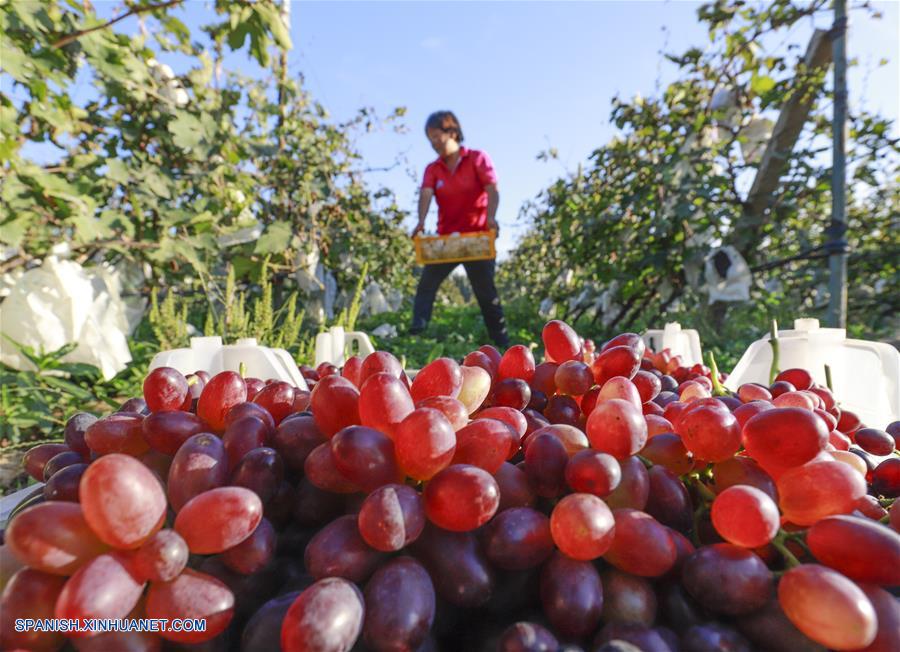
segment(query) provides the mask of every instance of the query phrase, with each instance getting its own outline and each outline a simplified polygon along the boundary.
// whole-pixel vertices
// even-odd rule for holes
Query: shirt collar
[[[461,145],[459,150],[460,156],[460,162],[469,155],[470,151],[469,149]],[[446,168],[447,166],[441,157],[436,158],[436,162],[442,165]]]

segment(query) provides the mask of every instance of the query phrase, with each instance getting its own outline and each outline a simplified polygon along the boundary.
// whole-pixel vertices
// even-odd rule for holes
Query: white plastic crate
[[[699,363],[703,363],[701,346],[698,331],[691,329],[683,329],[678,321],[665,324],[664,330],[652,329],[643,332],[642,338],[647,347],[658,353],[667,347],[673,355],[680,355],[687,367]]]
[[[192,337],[190,348],[173,349],[157,353],[151,361],[148,371],[163,366],[174,368],[184,374],[202,370],[214,375],[223,371],[239,371],[241,364],[245,364],[245,372],[248,377],[255,377],[263,380],[276,379],[289,383],[302,390],[308,390],[308,386],[292,356],[285,350],[259,346],[255,338],[238,339],[234,345],[222,345],[222,337]]]
[[[825,364],[830,366],[834,394],[841,406],[857,414],[866,426],[884,429],[891,422],[900,418],[900,354],[891,344],[862,340],[846,339],[846,329],[820,328],[817,319],[796,319],[793,330],[779,330],[779,369],[802,368],[809,371],[817,383],[825,384]],[[725,382],[725,386],[734,391],[742,384],[752,382],[768,385],[772,356],[772,349],[767,335],[751,344]]]
[[[346,360],[348,348],[352,351],[355,347],[357,354],[363,357],[374,352],[374,348],[367,334],[359,331],[346,331],[341,327],[331,327],[328,331],[318,334],[315,343],[315,366],[328,362],[339,367],[343,365]]]

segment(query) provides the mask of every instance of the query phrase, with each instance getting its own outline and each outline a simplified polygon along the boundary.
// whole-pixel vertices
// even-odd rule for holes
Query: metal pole
[[[832,207],[831,225],[826,230],[827,241],[825,249],[829,252],[830,294],[826,321],[831,328],[845,328],[847,312],[847,257],[849,246],[846,240],[845,149],[845,130],[847,103],[846,60],[846,33],[847,27],[846,0],[835,0],[835,16],[832,31],[832,40],[834,71],[833,136]]]

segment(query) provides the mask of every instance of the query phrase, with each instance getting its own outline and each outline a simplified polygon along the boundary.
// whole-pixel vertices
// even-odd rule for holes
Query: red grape
[[[148,618],[159,619],[204,619],[206,627],[204,631],[191,631],[186,628],[180,631],[170,628],[160,634],[163,638],[182,643],[197,643],[213,639],[223,632],[230,622],[234,613],[235,597],[231,590],[219,580],[207,574],[187,568],[171,582],[153,582],[147,596],[146,611]]]
[[[632,623],[651,627],[656,619],[657,609],[657,598],[652,584],[646,579],[625,573],[613,568],[607,568],[601,574],[603,590],[603,606],[602,617],[604,622],[611,623]]]
[[[483,469],[492,474],[496,472],[509,456],[515,442],[515,436],[509,426],[505,423],[496,419],[478,419],[456,432],[456,448],[451,464],[470,464]]]
[[[360,394],[356,386],[348,380],[340,376],[331,375],[317,383],[310,396],[310,406],[317,424],[324,435],[329,438],[346,426],[361,424],[359,414],[359,398]]]
[[[363,636],[366,643],[372,650],[417,650],[426,638],[434,620],[436,605],[434,588],[428,574],[418,561],[408,557],[400,557],[389,562],[375,573],[365,587],[365,616]]]
[[[448,358],[438,358],[425,366],[418,372],[411,386],[410,391],[412,398],[416,403],[427,398],[441,396],[456,398],[462,386],[462,373],[459,365],[455,360]]]
[[[57,575],[70,575],[89,559],[103,552],[107,548],[90,528],[84,516],[81,504],[70,502],[47,502],[24,509],[13,517],[4,534],[6,543],[17,559],[36,570]]]
[[[19,631],[16,627],[16,620],[21,619],[40,620],[54,618],[54,606],[68,578],[51,575],[32,568],[23,568],[12,576],[0,600],[0,642],[4,649],[13,650],[46,651],[58,650],[66,641],[61,633],[30,628]]]
[[[611,509],[628,508],[639,510],[643,510],[648,502],[650,484],[648,471],[639,458],[633,456],[620,461],[621,479],[618,486],[605,498]]]
[[[504,463],[494,475],[500,491],[500,500],[498,508],[498,513],[514,507],[529,507],[534,503],[535,495],[523,470],[509,463]]]
[[[159,367],[149,372],[143,382],[143,395],[146,403],[151,412],[180,409],[190,394],[188,383],[184,375],[176,369],[168,367]]]
[[[366,581],[385,558],[385,554],[369,546],[359,533],[357,522],[357,517],[353,515],[345,515],[333,521],[320,530],[310,541],[304,553],[304,563],[307,570],[314,578],[319,579],[327,577],[340,577],[359,583]]]
[[[464,404],[468,413],[472,414],[482,405],[490,392],[492,379],[488,372],[480,367],[461,366],[460,370],[463,375],[463,385],[457,398],[460,402]]]
[[[759,463],[767,472],[779,474],[789,468],[801,465],[810,460],[823,450],[829,436],[824,423],[812,412],[799,408],[777,408],[764,411],[752,417],[744,426],[742,436],[744,445],[751,457]]]
[[[304,469],[305,478],[315,486],[326,491],[337,493],[356,493],[360,488],[343,476],[337,468],[330,442],[326,442],[315,448],[305,460]]]
[[[675,425],[675,431],[681,438],[685,446],[695,457],[712,462],[718,462],[731,458],[741,447],[741,429],[735,416],[726,409],[705,405],[685,411]]]
[[[283,464],[279,455],[275,450],[265,447],[261,447],[249,451],[235,467],[230,477],[229,484],[249,489],[256,493],[265,506],[274,497],[279,488],[284,477]]]
[[[565,476],[566,482],[571,489],[576,492],[586,493],[601,497],[609,495],[620,483],[622,476],[621,468],[617,460],[610,455],[593,450],[584,450],[574,454],[565,469]]]
[[[361,388],[372,375],[379,373],[387,373],[392,376],[399,379],[403,372],[403,368],[399,361],[393,354],[383,351],[377,351],[365,357],[359,371],[359,387]]]
[[[886,586],[900,585],[900,534],[883,525],[868,520],[841,515],[824,518],[814,523],[807,533],[807,546],[819,562],[858,582],[869,582]]]
[[[867,452],[875,455],[884,456],[889,455],[895,450],[895,441],[887,432],[873,428],[861,428],[855,432],[854,438],[855,443]]]
[[[620,460],[637,453],[647,441],[647,426],[641,411],[629,402],[619,399],[611,399],[598,403],[588,418],[586,428],[588,438],[593,448],[610,454]]]
[[[682,568],[682,581],[688,592],[702,605],[713,612],[731,615],[749,613],[765,605],[771,594],[774,583],[773,575],[759,557],[751,551],[728,543],[719,543],[698,548],[686,559]]]
[[[629,379],[640,369],[640,355],[634,347],[619,345],[603,350],[591,366],[596,384],[602,387],[611,377],[622,376]]]
[[[503,355],[500,360],[498,367],[498,379],[502,380],[506,378],[518,378],[527,382],[531,380],[535,370],[535,363],[533,355],[531,351],[528,347],[521,345],[513,345]]]
[[[499,502],[499,487],[493,477],[482,469],[469,465],[451,465],[434,476],[425,487],[424,496],[426,514],[429,520],[444,529],[455,531],[466,531],[474,529],[486,523],[496,512]]]
[[[483,548],[488,559],[497,567],[507,570],[523,570],[540,565],[551,555],[554,549],[554,541],[551,534],[551,522],[544,514],[527,507],[519,507],[500,512],[485,528],[483,536]]]
[[[585,493],[575,493],[565,497],[554,507],[550,521],[553,540],[562,552],[571,558],[585,561],[594,559],[604,554],[609,548],[613,540],[615,524],[612,513],[604,502],[594,495]]]
[[[214,435],[207,433],[201,433],[188,439],[174,456],[168,473],[167,496],[173,510],[177,512],[192,498],[208,490],[224,485],[228,477],[228,458],[222,441]]]
[[[424,528],[426,519],[422,498],[416,490],[408,486],[396,484],[387,484],[373,491],[364,501],[357,518],[359,532],[365,542],[377,550],[391,552],[399,550],[418,538]]]
[[[677,549],[665,527],[648,514],[634,509],[614,509],[615,529],[612,544],[603,557],[619,570],[643,577],[657,577],[663,575],[672,567],[676,560]]]
[[[746,485],[735,485],[724,490],[713,501],[711,512],[712,522],[718,533],[729,542],[743,547],[752,548],[763,546],[771,541],[777,533],[780,525],[780,516],[777,506],[769,495],[754,487]]]
[[[482,548],[473,532],[452,532],[427,524],[422,534],[412,546],[413,552],[426,568],[433,581],[438,595],[450,604],[465,607],[476,607],[485,603],[490,597],[495,587],[496,581],[492,568],[485,557]]]
[[[275,425],[279,424],[282,420],[294,411],[293,408],[295,396],[295,388],[286,382],[278,381],[268,385],[261,390],[252,398],[252,402],[259,405],[272,415]]]
[[[389,438],[377,430],[363,426],[350,426],[336,433],[330,443],[336,468],[345,478],[368,493],[378,487],[399,480],[400,473],[395,460],[394,445]],[[368,383],[376,379],[378,375],[370,377]]]
[[[169,529],[162,529],[133,553],[131,560],[133,573],[139,581],[171,581],[181,573],[187,563],[189,555],[188,547],[184,539],[173,530]]]
[[[100,455],[115,453],[120,453],[137,457],[146,452],[150,448],[143,436],[142,429],[143,415],[122,412],[110,415],[98,420],[89,426],[85,432],[85,441],[92,451]]]
[[[528,438],[525,454],[525,472],[534,490],[538,495],[550,498],[560,495],[565,487],[565,470],[569,460],[569,456],[562,441],[552,433],[544,431],[535,433]]]
[[[780,507],[785,519],[799,525],[811,525],[821,518],[837,514],[850,513],[861,496],[866,493],[866,483],[859,473],[847,465],[837,461],[814,461],[792,469],[784,473],[777,482]]]
[[[873,641],[877,632],[877,618],[873,605],[860,588],[850,580],[836,571],[814,564],[804,564],[788,570],[782,577],[778,586],[778,599],[788,618],[800,631],[813,640],[832,649],[841,650],[851,650],[865,647]]]
[[[380,372],[370,376],[363,383],[359,398],[359,410],[360,422],[364,425],[378,430],[393,438],[395,430],[400,422],[415,409],[413,400],[404,384],[396,377],[388,373]]]
[[[272,525],[267,519],[263,518],[252,534],[241,542],[221,553],[220,559],[227,567],[236,572],[247,575],[253,574],[265,567],[272,559],[274,554],[276,541],[276,534]]]
[[[508,627],[502,634],[497,648],[498,652],[556,652],[559,648],[559,643],[550,631],[536,623],[520,621]]]
[[[395,433],[394,444],[397,463],[402,472],[408,476],[417,480],[428,480],[438,472],[450,464],[456,449],[457,439],[452,427],[443,414],[434,408],[423,407],[413,411],[399,424]]]
[[[317,582],[303,592],[290,607],[284,618],[281,630],[281,649],[285,652],[310,652],[314,650],[325,652],[348,652],[354,644],[362,631],[365,611],[363,597],[358,588],[342,578],[328,577]]]
[[[591,562],[572,559],[560,553],[556,553],[544,566],[541,573],[540,594],[544,612],[554,629],[566,638],[581,639],[596,629],[600,622],[603,600],[602,586],[599,574]]]
[[[423,408],[432,408],[438,410],[446,417],[454,431],[457,431],[466,425],[469,420],[468,411],[465,405],[455,398],[438,396],[425,399],[415,404],[416,409]]]
[[[73,450],[81,454],[86,457],[90,454],[90,450],[85,440],[85,433],[87,428],[93,423],[97,421],[97,417],[91,414],[83,412],[80,412],[73,415],[67,420],[64,432],[65,443]]]
[[[238,373],[230,371],[224,371],[213,376],[205,386],[198,401],[196,413],[201,418],[208,423],[214,432],[223,432],[225,428],[225,418],[229,410],[236,405],[247,401],[247,387],[243,379]]]
[[[126,617],[137,604],[144,589],[145,583],[134,575],[128,558],[122,553],[114,552],[97,556],[83,565],[66,583],[56,602],[55,609],[55,617],[61,619],[120,619]],[[88,634],[79,632],[75,636],[85,636]]]
[[[43,481],[44,477],[43,469],[47,462],[58,454],[72,450],[66,444],[56,443],[46,443],[30,448],[23,458],[23,466],[27,474],[39,482]]]
[[[166,497],[160,483],[151,471],[137,460],[129,456],[111,453],[93,462],[82,476],[79,491],[80,502],[84,510],[84,518],[102,541],[117,548],[137,548],[161,528],[166,512]]]
[[[581,361],[575,360],[568,360],[560,365],[555,374],[554,379],[555,384],[559,392],[573,396],[579,396],[585,394],[594,384],[594,378],[590,367]]]
[[[247,538],[254,532],[262,517],[262,504],[256,493],[241,487],[222,487],[209,490],[193,498],[184,505],[175,519],[174,528],[184,539],[193,554],[215,554],[231,548]]]
[[[185,441],[193,435],[210,430],[209,426],[199,417],[189,412],[179,411],[166,411],[164,412],[156,412],[146,417],[141,424],[144,438],[151,448],[168,455],[174,455]]]
[[[528,384],[523,380],[519,378],[505,378],[494,385],[492,396],[494,405],[499,406],[512,408],[519,411],[525,408],[529,403],[531,399],[531,390]]]
[[[581,350],[581,343],[578,335],[571,326],[560,320],[550,320],[544,326],[542,332],[542,338],[547,356],[553,362],[561,363],[572,360],[577,360]]]

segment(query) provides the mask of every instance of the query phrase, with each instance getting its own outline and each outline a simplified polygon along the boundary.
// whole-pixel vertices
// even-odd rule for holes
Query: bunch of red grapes
[[[154,369],[144,381],[144,395],[101,419],[78,413],[65,426],[65,444],[43,444],[26,454],[26,471],[46,485],[14,512],[4,533],[0,643],[5,650],[123,650],[358,651],[645,652],[900,650],[900,526],[900,507],[889,509],[900,492],[899,421],[884,431],[866,427],[803,369],[783,370],[771,385],[745,384],[732,396],[702,364],[687,368],[677,356],[648,351],[637,334],[623,333],[597,349],[564,322],[553,320],[543,328],[544,362],[537,363],[530,348],[516,344],[503,353],[484,345],[460,361],[439,357],[410,379],[395,356],[385,351],[303,371],[312,391],[232,373],[183,375],[171,368]],[[205,619],[205,631],[79,633],[17,632],[12,624],[20,618]]]

